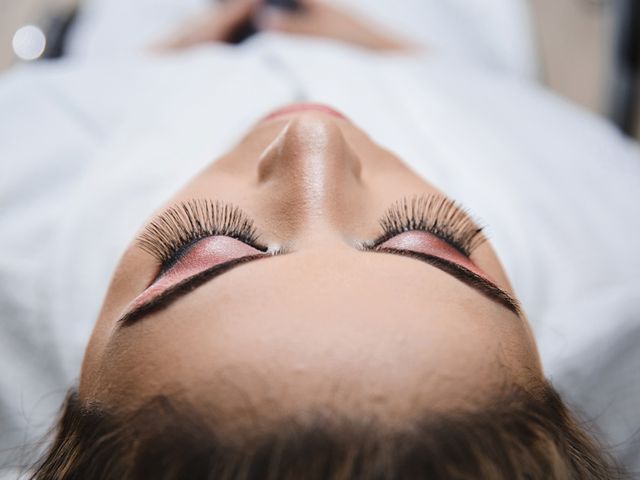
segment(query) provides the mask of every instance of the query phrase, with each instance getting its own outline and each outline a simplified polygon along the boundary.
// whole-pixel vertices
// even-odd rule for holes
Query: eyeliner
[[[192,276],[168,288],[150,300],[135,308],[126,312],[118,321],[118,325],[122,327],[126,327],[130,326],[146,315],[150,314],[165,308],[172,303],[178,298],[196,289],[205,283],[224,273],[240,265],[263,258],[270,258],[275,255],[260,254],[256,254],[235,259],[216,265]]]

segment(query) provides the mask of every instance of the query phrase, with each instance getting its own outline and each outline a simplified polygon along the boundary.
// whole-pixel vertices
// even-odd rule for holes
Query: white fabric
[[[533,28],[527,0],[354,0],[327,0],[395,34],[439,52],[462,57],[467,61],[488,64],[516,75],[534,77],[538,70],[534,42]],[[136,52],[165,35],[180,22],[194,16],[217,1],[209,0],[85,0],[80,19],[71,31],[69,42],[69,53],[80,58],[99,58],[120,56]]]
[[[15,70],[0,80],[0,408],[0,465],[13,452],[6,450],[34,439],[47,427],[66,389],[77,377],[82,353],[117,257],[142,221],[188,178],[230,146],[258,118],[275,107],[293,100],[292,77],[310,100],[325,102],[342,110],[378,142],[395,152],[420,174],[468,206],[488,227],[489,235],[534,326],[546,371],[571,400],[599,422],[623,460],[639,469],[640,447],[626,441],[640,426],[640,285],[637,272],[640,265],[640,226],[637,213],[640,197],[640,155],[637,148],[600,120],[582,112],[527,81],[435,54],[417,59],[377,56],[329,42],[291,39],[267,34],[240,48],[206,47],[170,58],[145,57],[36,65]]]

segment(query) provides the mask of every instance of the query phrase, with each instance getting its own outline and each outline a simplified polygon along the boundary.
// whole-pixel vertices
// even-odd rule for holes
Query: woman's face
[[[475,226],[432,185],[424,181],[345,118],[323,106],[300,106],[275,113],[258,123],[234,149],[200,173],[159,210],[125,252],[114,275],[85,356],[80,385],[81,399],[129,409],[157,394],[181,395],[196,405],[228,415],[251,410],[263,416],[277,416],[316,407],[365,413],[401,420],[418,406],[439,409],[469,405],[508,382],[527,387],[542,379],[537,351],[525,318],[517,313],[508,280],[489,243],[483,241]]]

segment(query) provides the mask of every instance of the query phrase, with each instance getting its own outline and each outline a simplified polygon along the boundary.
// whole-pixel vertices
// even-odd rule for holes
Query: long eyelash
[[[163,271],[188,247],[202,238],[219,235],[233,237],[254,247],[259,250],[266,251],[266,247],[258,245],[258,236],[252,220],[239,208],[232,205],[207,199],[194,199],[179,204],[168,209],[147,225],[137,241],[140,248],[155,257],[163,266]]]
[[[454,201],[442,195],[435,195],[417,196],[402,199],[396,202],[388,209],[379,222],[384,234],[374,242],[376,246],[401,233],[414,230],[426,231],[445,241],[465,255],[468,256],[487,239],[482,233],[482,228],[473,221],[467,212]]]

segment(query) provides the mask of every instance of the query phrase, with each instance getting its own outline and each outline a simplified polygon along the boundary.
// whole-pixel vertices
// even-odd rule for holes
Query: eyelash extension
[[[175,263],[182,253],[191,245],[201,239],[212,236],[228,236],[243,242],[261,251],[266,251],[267,247],[258,244],[258,236],[253,221],[238,207],[228,204],[208,199],[195,199],[181,203],[166,210],[147,225],[137,241],[140,248],[155,257],[162,264],[162,272],[166,270]]]
[[[380,226],[384,233],[372,243],[374,247],[401,233],[414,230],[425,231],[438,237],[468,257],[480,245],[487,239],[482,233],[483,228],[477,225],[471,218],[467,212],[454,201],[442,195],[432,194],[433,195],[416,196],[404,198],[394,203],[385,213],[379,221]]]

